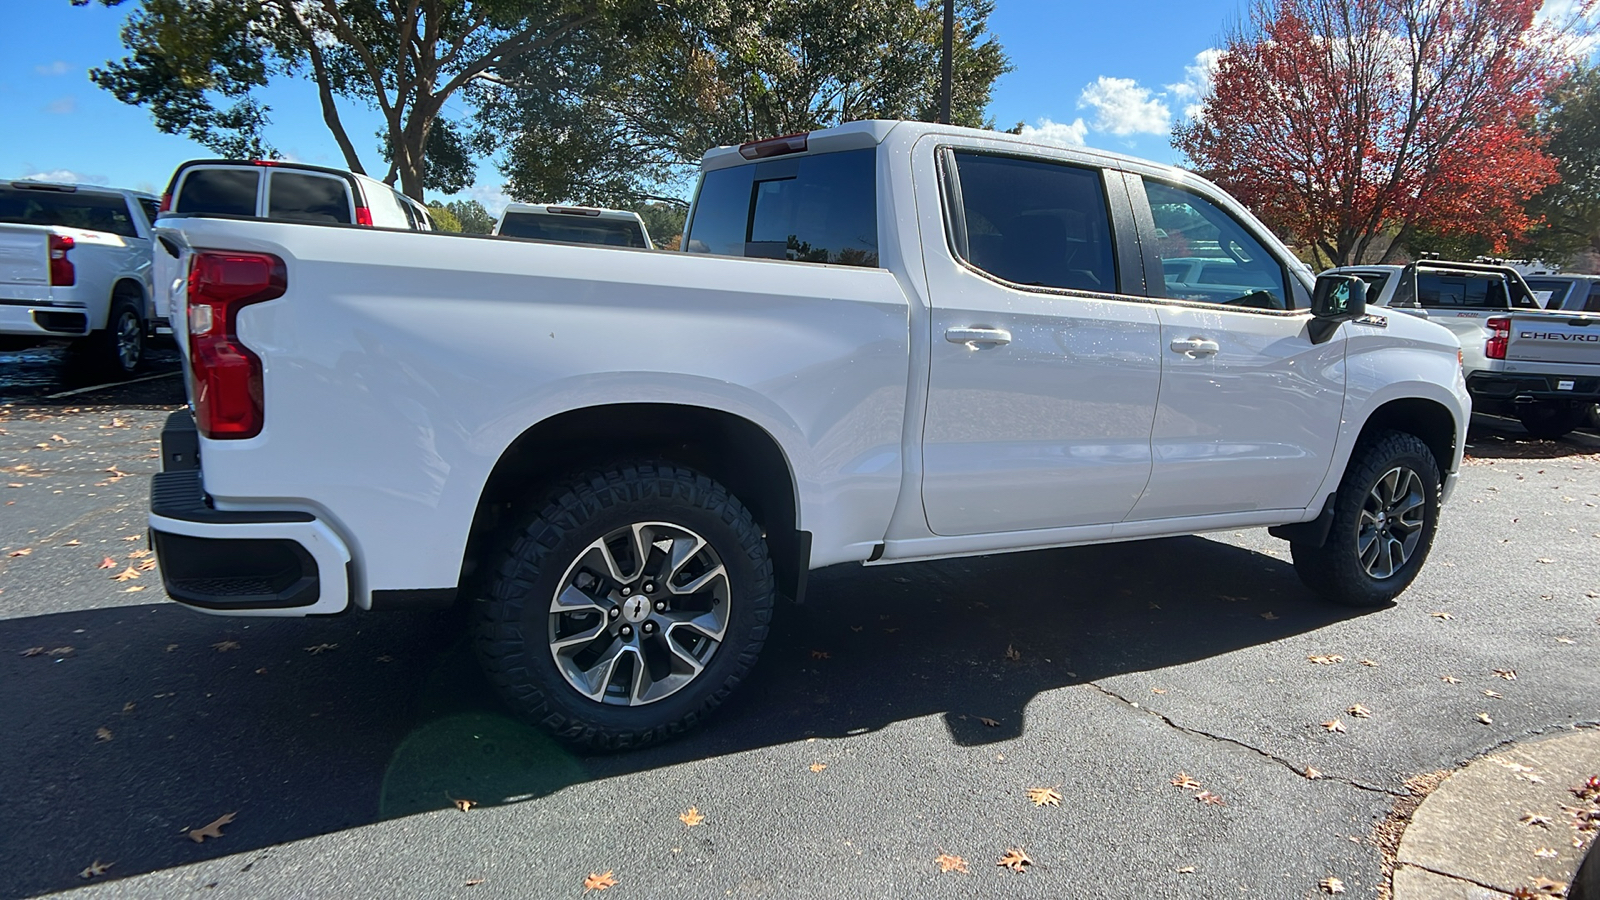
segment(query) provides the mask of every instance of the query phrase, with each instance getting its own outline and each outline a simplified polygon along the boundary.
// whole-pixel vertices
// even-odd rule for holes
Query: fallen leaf
[[[1548,829],[1551,821],[1548,817],[1529,812],[1525,812],[1518,821],[1521,825],[1532,827],[1536,826]]]
[[[75,648],[69,645],[55,648],[49,650],[47,655],[56,656],[65,656],[75,652]]]
[[[1268,611],[1260,614],[1260,617],[1265,620],[1270,621],[1276,620],[1280,618],[1270,611]]]
[[[129,701],[124,704],[122,712],[125,715],[131,712],[136,708],[136,703]]]
[[[110,729],[102,726],[102,727],[97,728],[96,733],[97,740],[101,742],[108,742],[113,739],[113,735]]]
[[[1058,791],[1052,788],[1028,788],[1026,792],[1028,799],[1036,806],[1059,806],[1063,797]]]
[[[63,546],[70,547],[81,546],[81,541],[74,539],[68,541],[63,544]]]
[[[830,658],[830,654],[828,651],[818,650],[812,650],[810,653],[811,658],[821,660]]]
[[[1453,619],[1453,615],[1447,612],[1439,611],[1429,612],[1429,616],[1443,620],[1448,620]]]
[[[1183,866],[1176,869],[1176,874],[1190,874],[1195,873],[1197,867],[1191,866]]]
[[[591,873],[585,878],[583,884],[585,894],[592,890],[603,891],[619,883],[613,875],[613,871],[609,870],[602,875]]]
[[[1517,676],[1515,670],[1509,669],[1498,668],[1493,670],[1494,675],[1505,680],[1516,680]]]
[[[1151,693],[1159,695],[1164,695],[1168,693],[1168,689],[1158,688],[1151,688]]]
[[[132,559],[142,559],[150,556],[151,552],[149,549],[138,549],[127,554],[125,558]]]
[[[1034,863],[1022,848],[1009,848],[998,862],[996,866],[1008,868],[1015,872],[1020,873],[1025,871],[1025,867]]]
[[[486,879],[478,878],[476,879],[469,879],[464,882],[464,886],[473,887],[484,883]]]
[[[108,556],[104,558],[102,562],[98,566],[99,569],[107,569],[116,567],[117,563],[113,558]]]
[[[1218,795],[1212,792],[1202,790],[1195,795],[1195,799],[1207,805],[1220,806],[1225,804],[1222,798]]]
[[[156,569],[156,560],[152,559],[145,559],[136,567],[141,571],[150,571]]]
[[[1344,661],[1343,655],[1333,654],[1331,655],[1313,655],[1307,657],[1308,661],[1316,665],[1333,665]]]
[[[1321,771],[1307,765],[1302,775],[1309,780],[1314,780],[1322,778],[1323,774]]]
[[[1536,857],[1549,859],[1550,858],[1555,858],[1559,855],[1557,851],[1553,849],[1541,847],[1532,852]]]
[[[1535,876],[1530,879],[1534,884],[1536,889],[1549,895],[1559,897],[1567,896],[1567,883],[1556,881],[1544,876]]]
[[[1355,704],[1347,709],[1347,713],[1358,718],[1370,718],[1371,714],[1370,710],[1359,704]]]
[[[97,859],[79,873],[79,877],[83,879],[88,879],[105,874],[115,863],[103,863]]]
[[[1493,721],[1487,712],[1479,712],[1476,717],[1479,722],[1486,725],[1493,724]]]
[[[336,643],[322,643],[317,645],[307,647],[303,648],[309,653],[313,655],[318,655],[324,652],[335,650],[340,646]]]
[[[232,640],[224,640],[213,644],[212,648],[218,652],[224,652],[232,650],[239,649],[241,645],[237,642]],[[177,645],[170,645],[174,647]]]
[[[1333,719],[1319,723],[1325,730],[1331,733],[1347,733],[1346,727],[1338,719]]]
[[[478,805],[478,801],[467,799],[462,799],[450,798],[454,806],[460,811],[465,812]]]
[[[699,813],[696,807],[690,807],[687,812],[680,814],[679,818],[684,823],[686,827],[694,827],[701,823],[704,819],[703,815]]]
[[[20,652],[19,656],[28,657],[32,657],[41,655],[45,653],[45,648],[41,646],[39,647],[32,647]]]
[[[1196,789],[1201,787],[1201,783],[1185,772],[1180,771],[1169,782],[1172,786],[1177,786],[1183,789]]]
[[[1555,640],[1557,643],[1566,644],[1573,644],[1576,642],[1574,640],[1568,637],[1556,637]]]
[[[1008,644],[1004,656],[1005,659],[1009,661],[1018,661],[1022,658],[1020,652],[1015,649],[1014,646]]]
[[[1486,689],[1481,692],[1485,697],[1492,698],[1503,698],[1503,695],[1495,691]]]
[[[124,582],[133,579],[141,578],[140,572],[131,566],[129,566],[120,573],[111,577],[118,582]]]
[[[998,720],[986,717],[978,717],[979,722],[987,727],[998,727],[1000,723]]]
[[[1450,675],[1440,675],[1440,680],[1448,684],[1456,684],[1461,683],[1461,679],[1455,677]]]
[[[191,830],[187,832],[188,837],[196,843],[201,843],[207,838],[219,839],[224,836],[220,828],[233,822],[237,812],[232,812],[224,815],[202,828]]]
[[[1377,667],[1380,665],[1376,661],[1364,658],[1359,660],[1359,664],[1366,667]]]
[[[132,534],[121,537],[122,540],[128,542],[140,540],[142,536],[139,534]],[[128,474],[126,473],[116,472],[115,466],[112,468],[105,471],[115,472],[119,477]]]
[[[809,766],[810,771],[814,773],[819,773],[827,768],[827,764],[818,763],[814,763]]]
[[[964,873],[969,873],[967,861],[959,856],[942,853],[933,860],[940,868],[941,873],[953,871]]]
[[[171,652],[179,647],[180,645],[176,643],[172,643],[165,646],[165,652]]]
[[[1330,895],[1344,893],[1346,890],[1343,881],[1335,877],[1328,877],[1319,881],[1318,885],[1324,892]]]
[[[1542,557],[1535,560],[1541,564],[1552,564],[1555,560],[1551,558],[1546,558]]]
[[[23,548],[10,552],[7,556],[14,557],[24,557],[29,555],[33,552],[31,548]]]
[[[145,586],[139,585],[135,585],[124,589],[122,592],[127,593],[145,591]]]

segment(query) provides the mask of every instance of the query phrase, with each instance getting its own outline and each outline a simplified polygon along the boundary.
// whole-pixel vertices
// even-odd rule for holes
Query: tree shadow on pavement
[[[705,728],[664,747],[602,757],[577,757],[504,713],[477,672],[458,613],[395,613],[298,620],[213,618],[168,603],[0,620],[0,750],[9,763],[1,772],[0,897],[23,896],[71,887],[91,861],[113,862],[112,878],[248,851],[470,800],[486,806],[543,796],[570,784],[818,737],[845,737],[928,715],[943,715],[953,743],[970,746],[1025,736],[1028,703],[1040,693],[1111,676],[1177,665],[1306,632],[1357,614],[1313,599],[1284,559],[1193,537],[865,569],[849,565],[814,573],[806,605],[786,606],[752,678]],[[237,812],[221,840],[194,843],[185,832]]]

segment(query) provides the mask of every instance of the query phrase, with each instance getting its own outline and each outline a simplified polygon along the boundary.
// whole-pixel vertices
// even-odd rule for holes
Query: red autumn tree
[[[1203,171],[1252,208],[1277,231],[1335,266],[1395,257],[1418,227],[1444,234],[1479,233],[1500,249],[1534,223],[1523,209],[1529,197],[1557,180],[1556,161],[1545,153],[1533,121],[1544,93],[1570,66],[1550,27],[1534,24],[1541,0],[1259,0],[1244,26],[1230,38],[1198,117],[1175,131],[1174,145]]]

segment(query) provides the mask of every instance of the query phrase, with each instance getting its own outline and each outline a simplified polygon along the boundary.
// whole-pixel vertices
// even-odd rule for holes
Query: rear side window
[[[1581,283],[1571,283],[1560,280],[1528,279],[1527,282],[1535,297],[1543,307],[1550,309],[1562,309],[1569,291],[1586,287]]]
[[[1425,272],[1417,274],[1418,304],[1425,308],[1486,309],[1508,309],[1509,305],[1504,280],[1497,277],[1492,278],[1430,273]]]
[[[196,168],[188,171],[178,187],[178,193],[173,212],[181,213],[254,217],[257,213],[257,198],[260,170],[233,168]]]
[[[879,266],[877,223],[875,147],[795,158],[783,158],[706,172],[702,181],[683,245],[688,252],[872,267]]]
[[[0,187],[0,222],[65,227],[104,232],[135,238],[137,233],[126,201],[120,196],[76,192]]]
[[[500,228],[499,235],[562,243],[585,244],[640,248],[647,248],[642,232],[636,222],[595,218],[572,215],[513,212],[506,214]]]
[[[1105,193],[1100,171],[1064,164],[956,151],[955,155],[966,247],[957,246],[957,252],[972,265],[999,278],[1020,285],[1114,293],[1119,290]]]
[[[138,202],[142,209],[146,217],[147,222],[154,224],[159,211],[159,202],[153,199],[140,198]]]
[[[283,171],[272,173],[269,183],[268,219],[324,224],[351,224],[352,218],[348,184],[342,179],[321,175]]]

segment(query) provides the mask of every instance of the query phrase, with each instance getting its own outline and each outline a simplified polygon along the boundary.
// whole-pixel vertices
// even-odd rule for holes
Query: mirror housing
[[[1309,326],[1310,336],[1313,343],[1322,343],[1329,339],[1341,323],[1366,315],[1367,282],[1355,276],[1336,274],[1323,274],[1317,278],[1312,296],[1311,309],[1313,319]]]

